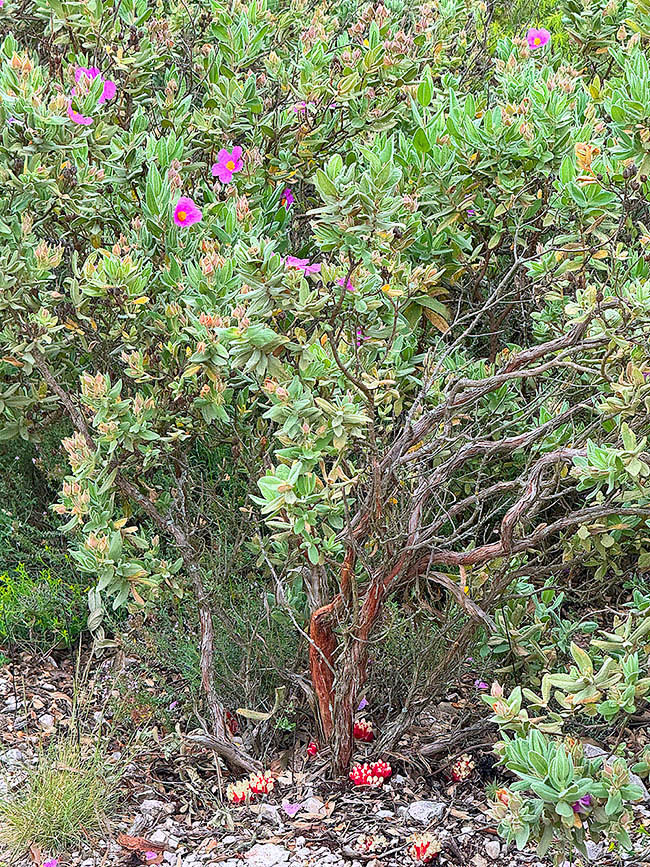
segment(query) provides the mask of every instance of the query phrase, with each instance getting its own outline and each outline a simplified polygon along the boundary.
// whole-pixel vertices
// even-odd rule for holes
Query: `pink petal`
[[[218,151],[217,157],[218,163],[224,163],[230,159],[230,154],[224,147]]]
[[[104,83],[104,88],[99,100],[100,103],[113,99],[116,95],[117,90],[115,82],[111,80],[106,80]]]
[[[85,116],[73,109],[71,101],[69,101],[67,111],[68,115],[72,121],[78,124],[83,125],[89,125],[93,123],[93,119]]]
[[[282,808],[288,816],[292,818],[296,815],[298,811],[302,809],[302,804],[298,802],[293,803],[286,801],[282,801]]]
[[[232,150],[231,157],[235,162],[241,160],[242,154],[242,148],[239,146],[234,146]]]

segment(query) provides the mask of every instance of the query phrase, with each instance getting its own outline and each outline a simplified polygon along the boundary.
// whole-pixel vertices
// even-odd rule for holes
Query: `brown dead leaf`
[[[42,853],[40,847],[36,844],[31,844],[29,848],[29,853],[31,858],[34,863],[42,863]]]
[[[151,851],[162,853],[165,849],[164,844],[155,843],[142,837],[133,837],[123,833],[117,836],[117,841],[120,846],[128,851],[140,853]],[[147,863],[160,863],[153,860]]]

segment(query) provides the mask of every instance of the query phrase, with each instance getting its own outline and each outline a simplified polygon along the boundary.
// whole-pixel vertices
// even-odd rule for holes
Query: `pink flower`
[[[144,854],[144,858],[148,861],[152,861],[157,859],[159,854],[153,851],[146,851]]]
[[[177,226],[189,226],[202,220],[202,213],[190,197],[180,197],[175,207],[173,217],[174,221]]]
[[[543,47],[549,43],[551,38],[550,32],[544,28],[536,29],[538,28],[530,28],[527,32],[527,40],[529,48],[533,50]]]
[[[86,67],[76,67],[75,72],[75,80],[78,84],[83,75],[91,81],[99,76],[103,83],[103,91],[99,98],[98,103],[102,105],[105,101],[113,99],[116,95],[116,84],[111,80],[103,79],[101,75],[100,70],[96,67],[84,68]],[[75,92],[73,88],[72,92],[73,96]]]
[[[59,862],[58,859],[54,858],[47,858],[43,863],[42,867],[58,867]],[[1,1],[0,4],[1,6]]]
[[[72,100],[69,100],[68,105],[67,111],[68,115],[72,121],[78,124],[83,125],[89,125],[93,123],[93,119],[91,117],[85,116],[80,113],[72,108]]]
[[[2,8],[4,4],[4,0],[0,0],[0,8]]]
[[[283,799],[281,807],[289,817],[293,818],[302,807],[302,804],[298,802],[293,803]]]
[[[294,204],[295,199],[290,188],[286,188],[283,192],[280,202],[281,206],[287,209]]]
[[[486,682],[479,680],[475,680],[474,685],[477,689],[482,690],[486,690],[490,687],[489,686]]]
[[[368,702],[366,698],[362,698],[358,706],[359,711],[363,710],[368,706]],[[343,282],[342,277],[340,281],[339,281],[342,286]]]
[[[241,171],[243,167],[242,150],[241,146],[234,146],[231,152],[222,147],[218,154],[218,161],[212,167],[211,171],[213,176],[218,178],[224,184],[231,182],[234,174]]]
[[[321,269],[321,263],[316,263],[310,264],[308,259],[302,259],[292,256],[288,256],[285,261],[286,267],[299,269],[303,270],[305,274],[319,273]]]

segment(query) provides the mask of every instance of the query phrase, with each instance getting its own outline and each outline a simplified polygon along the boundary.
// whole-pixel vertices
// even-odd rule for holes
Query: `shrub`
[[[36,575],[30,575],[22,563],[14,570],[0,575],[0,643],[9,645],[26,645],[41,650],[49,650],[59,646],[70,647],[85,628],[87,617],[87,601],[83,586],[64,582],[61,578],[53,576],[49,569],[43,569]]]
[[[10,799],[0,800],[0,839],[15,854],[23,853],[32,843],[47,851],[57,853],[69,851],[94,838],[106,829],[108,820],[116,805],[116,784],[119,774],[103,760],[100,746],[86,756],[71,738],[56,741],[45,751],[40,754],[38,764],[30,773],[23,787]]]
[[[138,0],[107,5],[69,0],[25,19],[5,4],[13,28],[0,47],[0,162],[6,194],[1,205],[3,435],[37,439],[54,423],[73,426],[61,442],[69,465],[54,509],[65,521],[75,565],[92,579],[90,627],[98,636],[105,610],[156,606],[164,593],[191,594],[198,616],[201,675],[217,752],[250,771],[258,764],[231,744],[215,676],[214,629],[236,629],[229,599],[209,593],[216,513],[234,507],[201,454],[229,454],[223,472],[245,490],[246,549],[272,596],[309,648],[310,676],[337,770],[350,762],[355,701],[368,676],[369,655],[391,598],[411,589],[423,606],[432,587],[441,595],[441,634],[460,627],[435,672],[442,671],[471,641],[478,624],[495,629],[493,614],[515,568],[558,566],[576,537],[618,546],[630,559],[645,559],[650,469],[646,459],[648,383],[650,109],[644,11],[632,10],[639,26],[628,31],[626,4],[594,0],[587,33],[572,0],[564,10],[572,49],[528,47],[523,29],[488,49],[489,17],[485,2],[346,5],[339,11],[258,1],[150,8]]]

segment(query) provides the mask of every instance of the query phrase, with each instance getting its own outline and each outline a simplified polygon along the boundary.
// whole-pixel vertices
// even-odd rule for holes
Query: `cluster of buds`
[[[34,250],[34,254],[38,267],[46,270],[58,267],[62,260],[63,254],[63,249],[60,245],[51,247],[46,241],[42,240]]]
[[[68,456],[68,459],[72,469],[75,470],[83,463],[91,457],[91,452],[89,446],[84,437],[81,433],[77,432],[73,436],[63,439],[62,444]]]
[[[178,82],[174,79],[170,79],[167,84],[165,88],[165,104],[168,108],[173,104],[176,94],[178,90]]]
[[[171,33],[169,22],[164,18],[154,18],[149,21],[148,25],[149,35],[152,40],[160,45],[164,45],[170,49],[174,47],[175,43]]]
[[[451,772],[452,779],[456,782],[461,782],[467,780],[471,775],[475,767],[475,761],[467,754],[465,754],[456,761],[452,767]]]
[[[101,556],[107,553],[109,548],[109,541],[107,536],[99,536],[94,533],[90,533],[85,543],[87,548],[100,556]]]
[[[182,187],[182,180],[180,174],[181,164],[177,159],[173,159],[167,172],[167,179],[170,185],[171,190],[173,191]]]
[[[311,758],[315,757],[319,751],[319,746],[317,742],[312,739],[308,744],[306,749],[307,755]]]
[[[99,399],[105,396],[107,392],[107,385],[105,376],[99,372],[94,376],[88,373],[84,373],[81,378],[81,389],[83,397],[94,399]]]
[[[120,257],[129,253],[131,248],[127,238],[121,233],[118,241],[112,246],[112,251],[115,256]]]
[[[248,199],[245,195],[236,197],[235,201],[236,217],[239,222],[243,222],[249,219],[251,215],[251,212]]]
[[[442,846],[439,840],[431,834],[427,833],[414,833],[411,838],[412,843],[407,852],[414,861],[422,863],[428,863],[434,860],[441,852]]]
[[[11,68],[21,77],[25,77],[30,74],[34,67],[33,63],[27,54],[19,54],[14,52],[11,61]]]
[[[395,61],[394,59],[395,55],[408,55],[412,51],[414,44],[414,36],[408,35],[402,30],[398,30],[394,35],[392,39],[388,39],[384,41],[385,54],[384,61],[385,66],[393,65]]]
[[[351,770],[349,776],[356,787],[366,786],[376,788],[382,786],[385,779],[387,779],[391,776],[392,772],[391,766],[387,763],[380,760],[371,764],[366,763],[354,765]]]
[[[264,772],[252,773],[249,778],[240,780],[229,784],[226,791],[226,796],[231,803],[238,804],[244,803],[250,800],[256,795],[262,795],[270,793],[274,787],[274,780],[269,771]]]
[[[224,322],[221,316],[209,314],[202,312],[200,315],[199,320],[200,324],[209,329],[219,328],[224,327]]]
[[[383,3],[377,3],[376,5],[368,4],[364,9],[358,20],[350,27],[348,32],[351,36],[360,35],[367,31],[373,22],[376,22],[380,30],[389,14],[389,11]]]
[[[90,499],[90,493],[86,490],[82,490],[79,482],[63,482],[62,497],[64,502],[58,503],[53,507],[55,512],[60,515],[70,513],[79,517],[85,514],[89,511]]]
[[[355,738],[364,742],[369,743],[373,741],[375,736],[373,731],[372,724],[364,719],[354,723],[353,733]]]
[[[367,854],[379,852],[386,848],[388,843],[387,839],[382,835],[372,835],[362,834],[357,837],[354,845],[354,849],[361,854]]]
[[[212,275],[217,268],[222,268],[226,261],[222,255],[215,250],[211,250],[202,256],[199,263],[202,272],[205,277]]]

